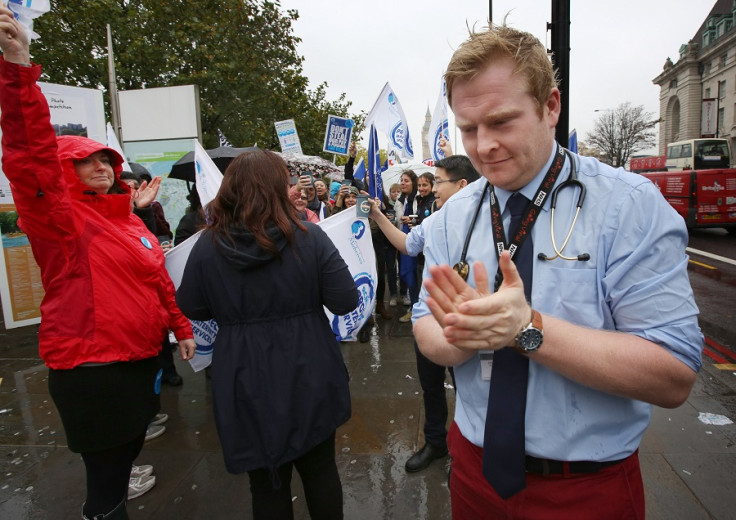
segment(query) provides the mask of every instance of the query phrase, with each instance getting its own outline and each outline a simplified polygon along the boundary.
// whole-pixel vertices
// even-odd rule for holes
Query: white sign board
[[[283,153],[294,153],[303,154],[296,128],[294,120],[290,119],[289,120],[279,121],[274,123],[281,148]]]

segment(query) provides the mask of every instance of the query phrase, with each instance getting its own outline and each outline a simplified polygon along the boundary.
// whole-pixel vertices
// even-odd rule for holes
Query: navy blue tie
[[[525,467],[525,414],[528,372],[528,358],[522,355],[513,348],[507,347],[494,352],[484,437],[483,456],[483,475],[502,499],[507,499],[525,488],[526,484]],[[531,294],[533,259],[533,246],[530,234],[515,255],[514,260],[524,284],[524,290],[527,301],[531,301]],[[512,216],[508,235],[509,241],[513,239],[529,199],[518,193],[514,193],[506,204]]]

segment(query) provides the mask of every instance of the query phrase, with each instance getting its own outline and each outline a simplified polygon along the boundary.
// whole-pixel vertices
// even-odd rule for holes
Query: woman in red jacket
[[[0,101],[4,174],[9,178],[21,229],[27,234],[35,259],[40,268],[45,294],[41,307],[38,351],[49,370],[49,390],[61,417],[70,450],[81,453],[87,471],[87,499],[82,511],[85,518],[125,519],[128,482],[132,463],[142,448],[147,424],[159,410],[160,376],[156,357],[168,328],[175,332],[184,360],[193,357],[195,347],[190,326],[175,304],[175,289],[165,269],[163,254],[155,238],[131,212],[131,190],[119,178],[122,160],[118,153],[88,138],[73,136],[55,137],[47,102],[36,83],[41,67],[30,63],[27,34],[4,6],[0,10]]]

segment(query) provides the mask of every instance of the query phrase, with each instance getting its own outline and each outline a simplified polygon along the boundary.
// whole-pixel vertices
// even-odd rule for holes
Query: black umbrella
[[[257,150],[257,147],[247,147],[239,148],[223,146],[206,150],[207,153],[221,172],[224,172],[231,161],[236,157],[244,152]],[[195,182],[194,153],[193,151],[186,154],[173,165],[168,177],[171,178],[185,180],[191,182]]]

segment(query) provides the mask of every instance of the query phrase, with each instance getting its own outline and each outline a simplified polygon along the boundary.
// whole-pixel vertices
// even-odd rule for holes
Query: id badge
[[[487,381],[491,380],[491,376],[493,361],[494,351],[484,351],[479,354],[480,358],[481,372],[482,380]]]

